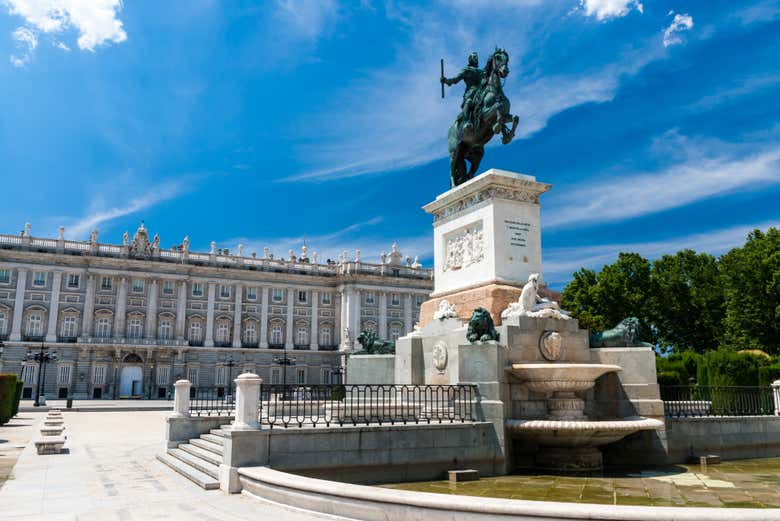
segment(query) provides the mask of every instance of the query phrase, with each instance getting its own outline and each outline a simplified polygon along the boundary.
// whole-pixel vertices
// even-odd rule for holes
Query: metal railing
[[[467,385],[262,385],[260,393],[260,422],[271,427],[289,427],[373,424],[443,423],[460,423],[476,421],[474,404],[477,396],[476,386]]]
[[[664,405],[665,416],[673,418],[684,417],[740,416],[773,415],[775,409],[772,390],[770,387],[734,386],[660,386],[660,392]]]
[[[195,387],[190,388],[190,400],[189,411],[192,416],[233,416],[235,413],[235,391],[234,386],[225,386]]]

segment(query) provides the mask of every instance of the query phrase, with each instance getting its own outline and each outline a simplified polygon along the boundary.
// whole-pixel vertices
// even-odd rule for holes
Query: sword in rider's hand
[[[444,70],[444,62],[443,57],[440,62],[441,68],[441,76],[440,80],[441,86],[441,97],[444,98],[445,96],[444,79],[445,81]]]

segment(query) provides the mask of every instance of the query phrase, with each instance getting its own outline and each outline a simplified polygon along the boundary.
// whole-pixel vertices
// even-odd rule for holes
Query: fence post
[[[172,415],[174,417],[178,417],[182,418],[190,416],[189,407],[190,409],[190,389],[192,385],[190,381],[182,378],[174,383],[174,411]]]
[[[232,426],[232,430],[255,430],[260,428],[260,424],[258,418],[258,411],[260,388],[263,380],[257,375],[252,373],[245,373],[240,375],[234,380],[236,385],[236,409],[235,420]]]
[[[780,380],[775,380],[771,385],[773,389],[774,405],[774,413],[776,416],[780,416]]]

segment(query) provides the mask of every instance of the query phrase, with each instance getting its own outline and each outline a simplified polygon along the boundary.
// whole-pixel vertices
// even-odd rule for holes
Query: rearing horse
[[[475,97],[473,119],[475,126],[464,129],[465,122],[459,116],[452,124],[448,133],[448,145],[450,157],[451,187],[455,187],[474,177],[484,154],[484,146],[497,134],[501,133],[503,145],[510,143],[514,137],[519,118],[510,114],[510,103],[503,92],[502,81],[509,73],[508,63],[509,59],[508,53],[502,49],[496,49],[486,64],[484,71],[484,78]],[[507,128],[506,123],[512,123],[512,128]],[[470,163],[468,170],[466,160]]]

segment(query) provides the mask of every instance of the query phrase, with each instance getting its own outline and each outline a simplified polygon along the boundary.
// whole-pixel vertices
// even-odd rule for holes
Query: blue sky
[[[180,2],[97,0],[0,0],[0,170],[4,195],[0,213],[3,233],[17,233],[28,220],[35,236],[55,236],[61,224],[70,238],[85,239],[96,226],[103,242],[119,242],[125,229],[132,233],[142,219],[167,248],[189,235],[195,249],[207,250],[211,241],[233,250],[242,242],[246,254],[267,246],[278,255],[300,246],[303,235],[322,258],[360,247],[364,259],[374,260],[396,240],[404,253],[432,263],[431,219],[420,207],[448,188],[447,129],[458,110],[463,87],[450,88],[445,100],[440,99],[439,58],[453,74],[473,49],[485,60],[496,44],[509,50],[511,71],[504,87],[520,120],[518,137],[510,146],[491,145],[481,165],[527,173],[555,186],[543,199],[544,278],[559,288],[579,266],[601,267],[620,251],[637,251],[651,258],[686,247],[718,254],[742,242],[748,230],[780,224],[780,1],[537,0],[433,2],[241,1],[191,0]]]

